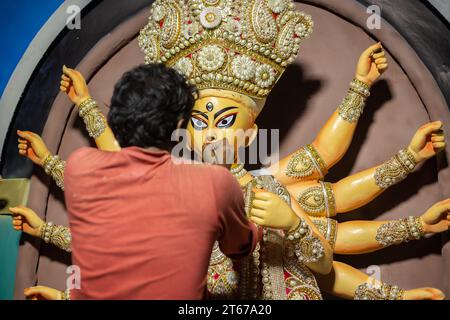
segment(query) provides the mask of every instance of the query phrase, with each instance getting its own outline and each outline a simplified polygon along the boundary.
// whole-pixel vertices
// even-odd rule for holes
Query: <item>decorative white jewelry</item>
[[[415,217],[411,216],[405,219],[402,219],[385,223],[380,226],[377,231],[376,238],[377,242],[378,242],[385,247],[390,245],[399,244],[403,242],[408,242],[412,240],[418,240],[425,235],[424,233],[420,217]]]
[[[107,126],[106,121],[103,115],[98,108],[97,102],[90,97],[80,104],[79,109],[79,116],[83,119],[90,137],[96,139],[106,130]]]
[[[247,172],[244,168],[244,164],[240,164],[235,167],[230,169],[230,171],[236,179],[240,179],[241,178],[247,174]]]
[[[288,65],[292,63],[299,51],[300,43],[312,33],[313,23],[310,16],[296,10],[292,0],[179,0],[155,0],[148,23],[141,31],[138,42],[145,55],[145,63],[163,63],[170,67],[174,67],[181,58],[191,59],[193,70],[188,77],[190,83],[196,85],[198,89],[213,88],[234,91],[255,98],[266,98]],[[248,74],[253,74],[251,68],[239,73],[236,68],[232,68],[233,57],[244,55],[255,62],[255,72],[257,66],[263,66],[251,78]],[[221,49],[221,53],[214,51],[199,53],[207,46],[215,46]]]
[[[255,74],[255,63],[250,57],[243,55],[239,55],[234,58],[231,65],[232,69],[234,75],[241,80],[245,80],[245,81],[249,80],[253,78]]]
[[[349,122],[354,123],[358,121],[363,112],[365,105],[365,101],[370,95],[370,87],[366,84],[356,79],[353,79],[350,84],[350,87],[347,95],[342,102],[338,108],[340,117]]]
[[[224,65],[225,58],[225,54],[223,50],[219,47],[215,45],[208,45],[201,49],[198,54],[198,61],[199,65],[203,70],[211,72],[217,70]]]
[[[67,227],[56,225],[51,222],[47,222],[49,223],[44,223],[41,229],[40,238],[44,240],[45,243],[50,243],[67,252],[71,252],[71,243],[72,239],[70,229]]]
[[[53,155],[48,155],[46,159],[43,162],[43,167],[47,175],[50,175],[53,179],[59,188],[60,187],[63,191],[64,189],[64,173],[66,162],[61,159],[58,155],[52,156]]]
[[[355,292],[354,300],[403,300],[404,295],[404,291],[397,286],[393,286],[389,285],[383,283],[381,286],[377,286],[365,283],[358,286]]]
[[[324,248],[320,239],[314,236],[311,229],[305,221],[302,218],[299,224],[296,229],[291,232],[287,233],[286,238],[290,241],[295,243],[293,249],[299,261],[303,263],[312,263],[316,262],[322,258],[324,254]]]
[[[255,75],[255,80],[257,85],[262,88],[266,88],[271,86],[274,82],[275,80],[274,71],[270,66],[266,65],[262,64],[264,65],[260,65],[256,68]]]
[[[192,74],[193,70],[193,66],[191,60],[186,58],[182,58],[175,64],[174,68],[178,71],[183,75],[187,77],[188,77]]]
[[[268,0],[267,5],[268,3],[269,8],[275,13],[281,13],[286,7],[286,1],[284,0]]]
[[[413,171],[417,164],[417,163],[414,157],[408,149],[404,149],[399,151],[400,152],[378,168],[377,168],[374,176],[375,182],[380,188],[385,189],[403,180]]]
[[[204,9],[203,9],[201,13],[200,14],[200,22],[202,26],[208,29],[212,29],[217,27],[221,24],[222,20],[222,14],[220,10],[218,8],[214,7],[208,7]]]

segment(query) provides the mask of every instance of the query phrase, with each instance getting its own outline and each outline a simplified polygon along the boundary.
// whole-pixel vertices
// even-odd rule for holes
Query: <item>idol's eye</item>
[[[194,129],[197,130],[203,130],[208,127],[207,123],[204,121],[200,119],[195,117],[191,117],[191,123]]]
[[[218,122],[217,120],[216,127],[219,128],[228,128],[232,126],[236,120],[237,114],[232,114],[221,118]]]

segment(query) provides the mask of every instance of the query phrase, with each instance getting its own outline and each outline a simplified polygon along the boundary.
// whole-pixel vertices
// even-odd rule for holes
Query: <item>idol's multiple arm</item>
[[[379,43],[367,49],[360,57],[355,77],[344,100],[324,126],[311,144],[298,150],[270,169],[277,180],[285,185],[292,199],[290,206],[276,194],[256,189],[249,218],[259,226],[285,229],[285,245],[290,248],[299,261],[318,274],[326,275],[317,277],[322,289],[342,297],[364,299],[376,297],[393,298],[419,298],[428,295],[435,299],[440,293],[429,288],[403,291],[395,287],[380,283],[374,286],[368,286],[368,276],[347,265],[333,261],[333,252],[340,254],[358,254],[370,252],[392,245],[419,239],[425,235],[447,231],[450,225],[450,199],[443,201],[435,205],[420,217],[410,217],[394,221],[353,221],[336,224],[336,236],[331,246],[312,218],[324,219],[360,208],[374,199],[388,188],[404,179],[422,162],[432,157],[447,146],[442,130],[442,123],[438,121],[426,124],[419,129],[408,146],[382,164],[345,178],[335,183],[322,182],[328,170],[343,157],[350,145],[372,85],[388,67],[384,51]],[[77,107],[89,133],[100,150],[119,151],[120,147],[107,123],[90,94],[83,76],[78,71],[64,67],[60,87]],[[66,251],[70,251],[70,229],[43,222],[32,210],[25,208],[12,208],[14,228],[41,238],[46,242],[51,243]],[[41,138],[36,134],[26,131],[19,131],[19,153],[45,169],[46,173],[52,177],[60,188],[64,187],[64,161],[57,156],[52,155]],[[330,226],[329,219],[323,222]]]

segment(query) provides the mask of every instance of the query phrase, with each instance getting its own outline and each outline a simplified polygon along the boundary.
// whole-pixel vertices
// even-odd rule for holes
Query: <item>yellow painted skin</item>
[[[190,145],[198,152],[202,152],[203,144],[226,139],[232,145],[236,146],[237,140],[235,137],[236,130],[240,129],[244,131],[248,130],[250,136],[245,142],[245,146],[249,145],[252,139],[256,136],[258,128],[254,121],[255,117],[251,107],[241,101],[227,97],[219,97],[218,94],[223,94],[227,96],[226,90],[208,90],[213,96],[206,95],[200,92],[200,97],[196,102],[193,111],[191,119],[188,124],[187,128],[190,134]],[[208,106],[211,106],[211,111],[208,110]]]

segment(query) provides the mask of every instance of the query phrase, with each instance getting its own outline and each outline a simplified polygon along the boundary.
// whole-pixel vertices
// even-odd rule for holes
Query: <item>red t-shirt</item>
[[[225,168],[205,165],[175,164],[168,152],[146,150],[132,146],[119,152],[104,152],[91,148],[83,148],[76,151],[67,162],[65,173],[65,195],[72,235],[72,262],[81,269],[81,289],[71,291],[72,299],[199,299],[205,298],[207,270],[214,241],[218,240],[222,251],[231,258],[240,259],[250,254],[256,245],[258,236],[255,226],[245,218],[244,202],[242,192],[235,178]]]

